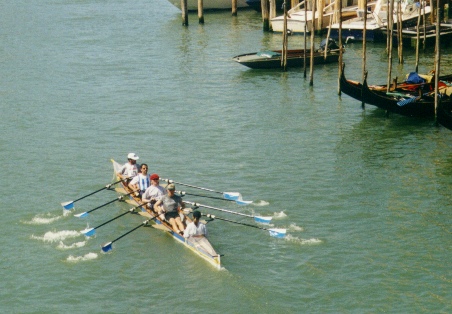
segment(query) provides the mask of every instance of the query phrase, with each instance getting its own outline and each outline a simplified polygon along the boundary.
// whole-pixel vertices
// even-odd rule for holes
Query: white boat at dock
[[[315,14],[313,13],[311,2],[304,0],[287,12],[287,30],[291,33],[305,33],[305,23],[307,27],[306,30],[308,34],[312,29],[312,20],[318,21],[320,9],[319,11],[317,7]],[[331,18],[333,23],[335,23],[337,18],[335,13],[337,9],[335,4],[335,0],[327,0],[324,7],[321,11],[323,12],[322,21],[322,29],[325,29],[330,23]],[[355,5],[342,8],[342,20],[353,18],[357,16],[358,7],[355,3]],[[271,19],[272,30],[275,32],[283,32],[284,26],[284,14]],[[305,12],[305,2],[308,5]],[[316,28],[317,29],[318,22],[317,21]]]
[[[221,10],[232,9],[232,0],[203,0],[203,10]],[[198,11],[198,0],[187,0],[188,11]],[[237,8],[249,8],[249,6],[246,2],[246,0],[237,0]],[[175,6],[179,9],[181,9],[181,0],[168,0],[171,4]]]
[[[378,0],[374,10],[367,9],[366,34],[366,41],[375,41],[385,39],[383,32],[387,25],[387,12],[389,8],[389,1],[385,0]],[[403,28],[416,25],[419,14],[424,14],[425,10],[425,16],[429,15],[431,11],[431,7],[423,2],[424,7],[421,11],[419,2],[415,2],[412,0],[402,0],[401,5],[401,15]],[[362,41],[363,37],[364,21],[364,10],[360,10],[358,17],[342,22],[342,37],[345,38],[355,40]],[[338,39],[339,23],[331,24],[331,38]],[[393,18],[395,30],[397,27],[397,5],[394,5],[394,11]]]

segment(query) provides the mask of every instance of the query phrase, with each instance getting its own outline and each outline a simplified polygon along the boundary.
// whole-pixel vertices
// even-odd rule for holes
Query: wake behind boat
[[[257,69],[271,69],[282,68],[282,62],[283,54],[282,50],[264,50],[266,51],[261,51],[234,56],[232,60],[250,68]],[[326,54],[325,51],[326,40],[323,40],[319,49],[314,51],[314,64],[323,64],[337,62],[340,54],[340,49],[335,42],[330,38]],[[287,50],[287,67],[303,67],[306,54],[306,65],[310,64],[310,56],[311,50],[309,49],[297,49],[290,50]]]
[[[145,206],[139,206],[142,204],[141,197],[136,197],[133,193],[129,195],[130,200],[127,202],[135,206],[137,206],[142,210],[138,213],[154,222],[155,222],[155,227],[166,232],[174,238],[177,242],[181,243],[203,259],[207,261],[217,269],[221,269],[221,255],[217,253],[209,241],[206,237],[196,237],[184,238],[182,235],[178,234],[166,220],[162,220],[158,215],[154,216],[147,212]],[[119,172],[122,166],[116,161],[112,160],[115,175]],[[123,190],[127,193],[133,192],[125,185],[121,182]],[[184,219],[187,223],[191,221],[190,217],[183,213]],[[118,176],[117,180],[121,180]]]

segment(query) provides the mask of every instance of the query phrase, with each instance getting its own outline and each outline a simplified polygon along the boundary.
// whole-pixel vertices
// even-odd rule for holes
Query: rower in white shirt
[[[185,238],[194,237],[207,237],[207,230],[205,224],[204,224],[200,222],[201,214],[199,211],[194,211],[193,214],[193,221],[187,225],[187,226],[184,232],[184,236]]]

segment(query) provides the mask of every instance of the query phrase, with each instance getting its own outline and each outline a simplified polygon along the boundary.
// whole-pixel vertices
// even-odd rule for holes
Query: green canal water
[[[281,47],[281,35],[263,33],[259,13],[241,10],[236,18],[227,12],[205,14],[205,25],[198,25],[196,15],[189,15],[190,25],[182,28],[180,12],[164,0],[4,1],[0,6],[0,81],[2,189],[0,199],[1,220],[0,309],[5,313],[446,313],[452,312],[451,244],[452,132],[427,119],[412,119],[394,115],[387,117],[383,111],[337,94],[337,64],[316,67],[312,87],[300,68],[287,71],[252,71],[230,60],[236,54]],[[194,199],[206,204],[248,214],[273,216],[272,227],[288,229],[286,239],[271,238],[265,231],[215,220],[207,225],[210,240],[223,257],[224,270],[216,270],[160,230],[142,227],[116,242],[110,254],[101,253],[100,244],[113,240],[141,223],[140,217],[127,215],[98,229],[96,238],[84,238],[78,231],[101,224],[131,207],[117,202],[91,213],[87,219],[76,219],[73,214],[88,210],[116,198],[115,192],[103,191],[78,202],[74,211],[64,216],[60,204],[95,191],[112,180],[111,158],[125,163],[128,152],[134,152],[159,176],[219,191],[238,191],[254,204],[244,207],[218,200]],[[369,84],[386,82],[386,57],[383,44],[368,44]],[[348,44],[344,56],[348,78],[361,80],[361,44]],[[402,65],[394,64],[394,75],[401,77],[414,69],[414,51],[409,50]],[[433,50],[421,53],[421,72],[432,70]],[[443,73],[452,71],[449,51],[443,51],[442,68]],[[221,217],[252,224],[247,217],[211,212]],[[289,37],[289,47],[303,47],[303,36]]]

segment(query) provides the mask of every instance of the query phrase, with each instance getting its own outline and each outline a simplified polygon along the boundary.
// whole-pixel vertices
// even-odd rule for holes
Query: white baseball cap
[[[129,153],[128,155],[128,159],[138,160],[140,158],[134,153]]]

